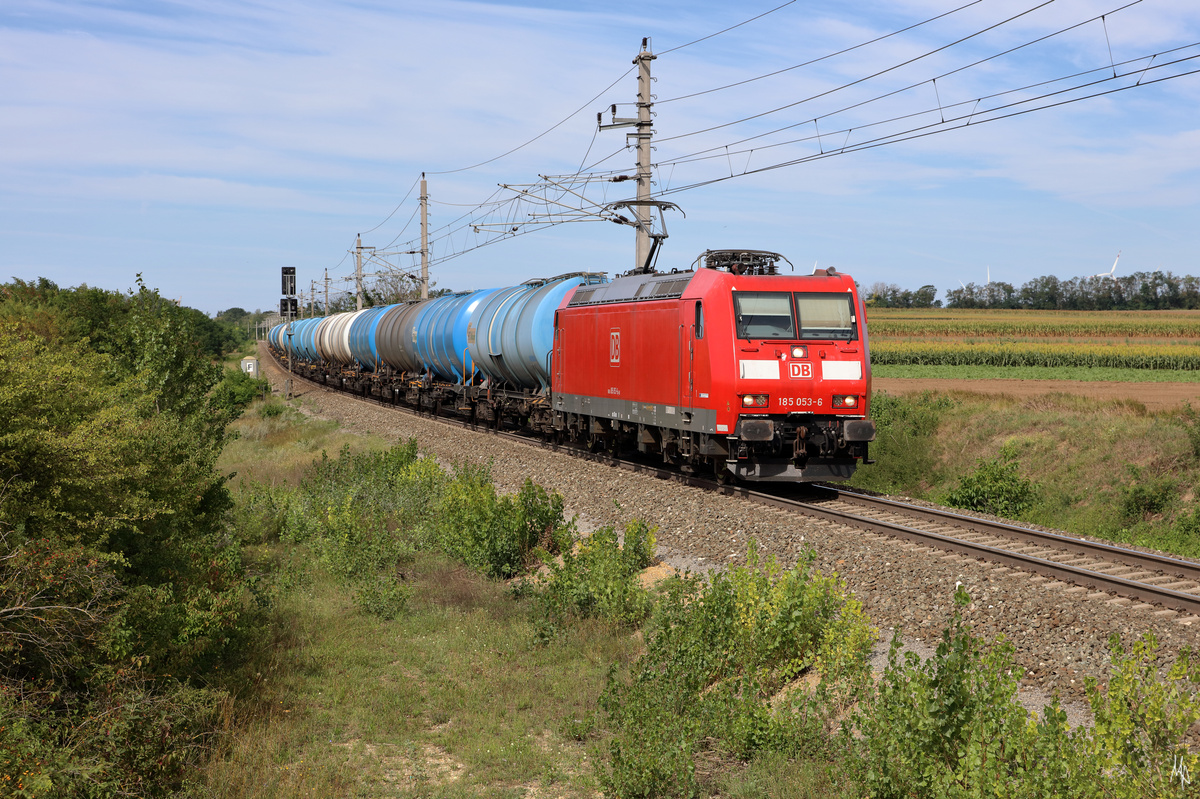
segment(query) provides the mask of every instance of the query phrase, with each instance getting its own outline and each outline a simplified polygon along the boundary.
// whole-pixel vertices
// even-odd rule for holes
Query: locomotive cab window
[[[738,292],[733,295],[738,339],[791,339],[795,338],[791,296],[785,292]]]
[[[800,330],[799,339],[816,339],[857,340],[856,321],[854,317],[851,296],[847,293],[806,293],[796,292],[795,298]]]
[[[696,301],[695,306],[694,335],[695,339],[702,339],[704,334],[704,326],[703,307],[701,301]]]

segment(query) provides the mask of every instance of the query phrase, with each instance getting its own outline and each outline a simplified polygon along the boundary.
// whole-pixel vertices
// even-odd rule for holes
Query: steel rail
[[[1019,569],[1195,615],[1200,615],[1200,595],[1153,585],[935,532],[822,506],[818,503],[787,498],[737,485],[726,484],[662,467],[620,459],[604,452],[591,452],[579,446],[549,442],[452,418],[425,413],[370,396],[363,396],[296,375],[293,376],[313,386],[457,427],[498,436],[587,460],[697,487],[862,529],[1012,566]],[[1062,549],[1168,573],[1200,582],[1200,564],[1045,532],[870,496],[825,485],[821,486],[850,502],[884,508],[899,514],[961,527],[980,533],[1014,537],[1032,544]],[[270,353],[277,367],[283,369],[274,353]]]
[[[871,507],[875,507],[934,522],[940,522],[982,533],[1015,538],[1035,544],[1074,552],[1078,554],[1120,561],[1128,565],[1155,570],[1200,582],[1200,563],[1157,554],[1128,549],[1106,543],[1023,527],[1004,522],[997,522],[939,509],[925,507],[874,496],[835,486],[822,486],[828,490],[835,492],[842,500]]]

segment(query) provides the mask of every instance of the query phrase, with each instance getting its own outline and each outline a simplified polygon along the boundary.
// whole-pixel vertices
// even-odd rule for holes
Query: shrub
[[[439,499],[434,524],[434,537],[439,548],[490,577],[509,578],[522,573],[539,560],[535,552],[558,553],[570,539],[563,516],[563,497],[558,494],[552,494],[528,479],[516,496],[498,496],[486,467],[464,465],[458,467]]]
[[[1006,444],[997,458],[979,461],[974,471],[962,478],[959,485],[945,497],[944,502],[950,506],[983,512],[1003,517],[1016,518],[1031,505],[1037,493],[1037,487],[1033,482],[1020,476],[1014,448]]]
[[[435,488],[445,475],[432,459],[419,457],[416,440],[409,440],[385,451],[352,454],[346,446],[335,459],[324,453],[310,468],[297,489],[275,488],[247,492],[242,516],[249,517],[248,530],[278,528],[281,540],[309,546],[316,559],[349,586],[353,600],[362,611],[390,619],[400,614],[411,595],[411,589],[402,582],[402,569],[414,560],[414,528],[424,522],[437,495]]]
[[[1169,477],[1146,478],[1138,467],[1129,465],[1130,482],[1121,490],[1120,507],[1122,518],[1127,524],[1136,524],[1163,513],[1175,501],[1177,490],[1176,482]]]
[[[955,591],[955,612],[933,656],[923,663],[913,652],[899,659],[900,634],[893,635],[888,666],[877,688],[855,717],[854,724],[861,737],[863,781],[869,794],[878,797],[939,797],[958,795],[963,782],[974,784],[981,779],[979,773],[999,769],[1000,752],[1013,757],[1014,744],[1023,739],[1027,715],[1016,699],[1019,674],[1012,669],[1012,646],[1001,640],[988,648],[968,631],[960,610],[970,599],[961,586]],[[1057,726],[1062,722],[1060,711],[1053,707],[1045,716]],[[983,784],[990,784],[994,774],[983,777]]]
[[[203,759],[219,725],[220,708],[229,698],[221,692],[175,684],[157,688],[135,667],[124,671],[85,702],[56,712],[31,713],[34,704],[43,697],[26,697],[18,705],[7,692],[0,692],[0,781],[7,797],[38,797],[177,796]]]
[[[366,613],[388,620],[394,619],[402,613],[412,595],[412,589],[400,581],[398,572],[388,573],[378,573],[358,581],[352,597],[356,605]]]
[[[1187,648],[1167,671],[1165,681],[1160,679],[1156,638],[1151,630],[1127,652],[1115,635],[1110,641],[1110,677],[1106,690],[1101,690],[1094,679],[1089,679],[1087,689],[1095,723],[1090,735],[1084,737],[1080,761],[1088,764],[1091,780],[1116,797],[1134,799],[1147,796],[1192,795],[1181,786],[1180,775],[1189,775],[1193,780],[1200,770],[1200,755],[1191,752],[1186,743],[1189,731],[1200,718],[1200,702],[1195,687],[1200,681],[1200,660]]]
[[[711,739],[718,748],[743,759],[764,751],[783,751],[789,754],[827,749],[832,713],[819,703],[834,691],[818,691],[811,698],[799,691],[780,692],[783,687],[803,673],[815,670],[826,683],[865,678],[867,656],[873,636],[857,602],[846,595],[838,581],[811,571],[807,562],[784,572],[772,558],[762,563],[751,545],[747,566],[711,575],[710,583],[691,575],[668,581],[655,613],[646,653],[638,660],[628,683],[612,675],[601,700],[612,733],[610,766],[602,776],[605,790],[620,796],[693,796],[700,791],[694,761],[701,741]]]
[[[262,405],[258,410],[260,417],[266,419],[271,419],[279,417],[286,411],[288,406],[282,401],[275,398],[271,398]]]
[[[1181,414],[1185,433],[1189,441],[1193,457],[1200,462],[1200,413],[1193,409],[1189,401],[1185,401],[1183,410]]]
[[[549,562],[546,576],[537,577],[535,590],[550,622],[565,616],[596,617],[623,624],[635,624],[645,619],[651,610],[651,596],[638,582],[638,573],[653,562],[655,555],[655,530],[639,520],[633,520],[626,526],[624,546],[619,545],[617,534],[612,527],[601,528],[579,542],[578,548],[564,547],[562,563]]]
[[[1159,680],[1155,641],[1151,633],[1126,654],[1116,639],[1111,642],[1111,678],[1106,692],[1090,679],[1087,688],[1095,722],[1092,728],[1069,729],[1056,699],[1038,719],[1027,712],[1016,699],[1020,670],[1014,668],[1011,645],[1001,639],[987,646],[969,633],[960,611],[970,598],[960,589],[956,590],[956,610],[933,657],[923,662],[910,652],[900,661],[898,636],[893,639],[888,666],[876,690],[867,696],[854,720],[859,752],[860,779],[867,794],[880,798],[931,799],[1000,796],[1027,799],[1046,797],[1137,799],[1148,796],[1190,796],[1179,776],[1195,774],[1200,761],[1184,744],[1188,730],[1200,717],[1200,704],[1192,686],[1200,680],[1200,664],[1185,651],[1163,680]]]
[[[1191,514],[1182,514],[1175,519],[1173,530],[1176,534],[1185,539],[1193,540],[1200,537],[1200,506],[1193,510]]]
[[[222,379],[214,388],[210,396],[210,407],[228,421],[232,421],[241,415],[244,410],[251,402],[267,393],[270,389],[269,383],[266,379],[254,378],[239,369],[225,369]]]

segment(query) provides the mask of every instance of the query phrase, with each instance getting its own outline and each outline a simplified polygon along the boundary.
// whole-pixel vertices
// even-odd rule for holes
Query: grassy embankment
[[[234,426],[239,435],[226,449],[223,466],[238,473],[234,485],[250,528],[245,534],[262,540],[250,550],[261,571],[276,575],[274,638],[261,653],[226,752],[205,773],[206,794],[231,797],[441,795],[521,796],[537,785],[557,796],[593,796],[598,783],[589,763],[589,750],[570,730],[591,723],[609,666],[631,661],[640,644],[627,628],[596,623],[576,625],[552,647],[537,646],[535,607],[515,601],[507,584],[481,576],[438,551],[417,551],[401,566],[408,599],[395,619],[363,612],[334,566],[316,552],[317,542],[281,541],[270,512],[249,509],[267,486],[293,488],[314,477],[312,467],[322,452],[377,453],[387,450],[385,441],[346,434],[333,422],[307,419],[276,400],[256,407]]]

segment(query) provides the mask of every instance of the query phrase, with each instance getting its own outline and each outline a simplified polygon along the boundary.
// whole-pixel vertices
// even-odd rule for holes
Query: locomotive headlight
[[[805,359],[808,357],[807,346],[793,346],[791,350],[791,357],[795,359]]]
[[[832,398],[832,407],[837,408],[856,408],[858,403],[858,396],[854,395],[834,395]]]
[[[767,407],[769,403],[769,397],[765,394],[748,394],[742,396],[742,403],[743,407]]]

